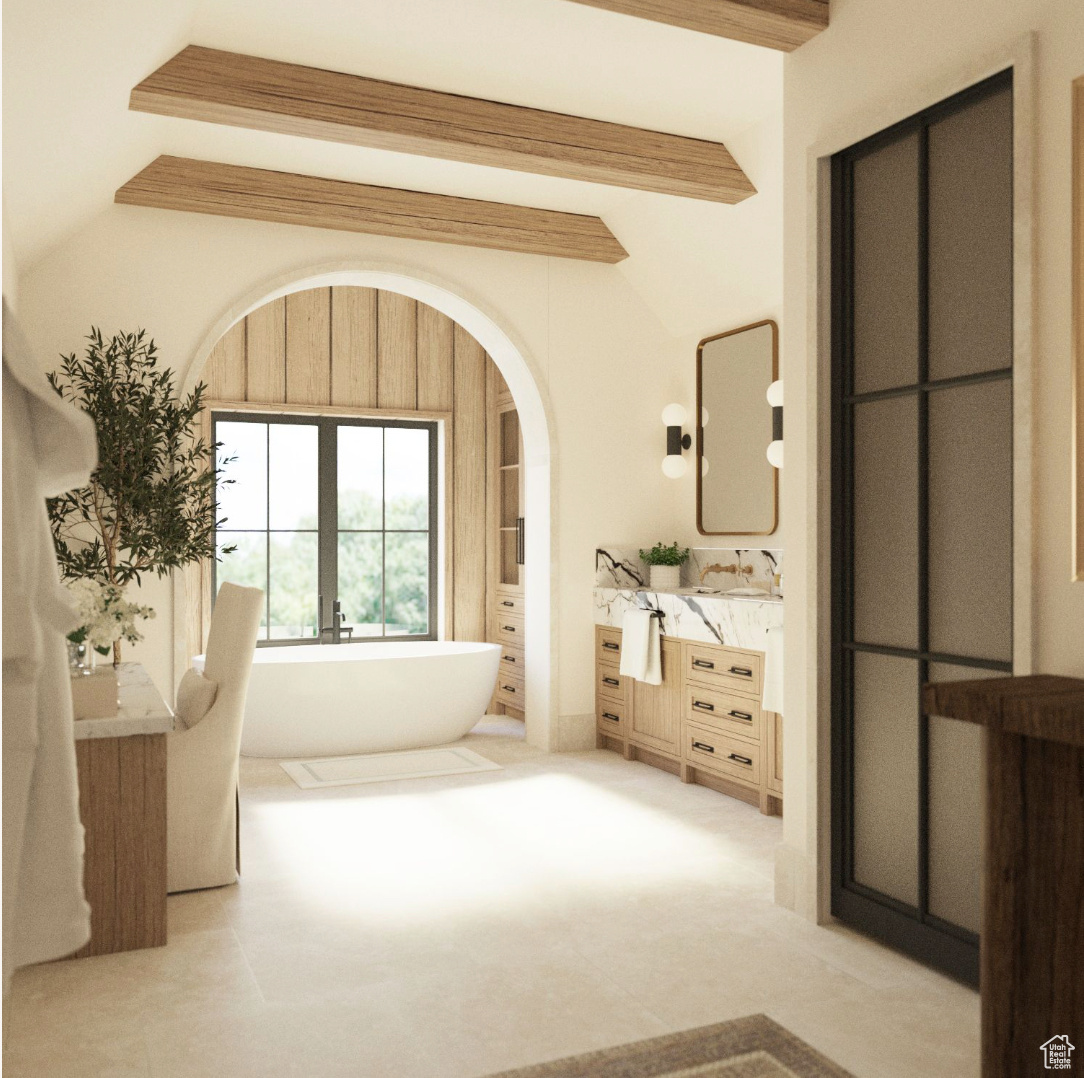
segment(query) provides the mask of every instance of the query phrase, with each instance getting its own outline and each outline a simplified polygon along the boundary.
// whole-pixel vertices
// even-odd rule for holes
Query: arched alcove
[[[557,620],[552,609],[554,548],[552,541],[553,477],[554,448],[551,415],[527,353],[481,304],[465,297],[462,290],[425,275],[393,267],[336,264],[309,268],[251,289],[217,319],[193,356],[184,381],[186,391],[206,379],[207,363],[219,342],[246,317],[289,295],[327,288],[369,289],[414,300],[451,320],[480,347],[498,369],[513,396],[519,415],[523,444],[525,540],[524,589],[527,610],[524,642],[528,675],[525,702],[527,740],[542,749],[552,749],[556,742],[556,650],[553,639]],[[174,664],[178,677],[187,665],[186,643],[188,614],[184,582],[179,576],[174,586]]]

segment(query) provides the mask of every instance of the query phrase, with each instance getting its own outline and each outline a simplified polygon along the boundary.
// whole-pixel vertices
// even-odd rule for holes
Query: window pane
[[[315,425],[271,424],[269,433],[270,489],[270,507],[269,518],[271,529],[317,529],[318,482],[318,429]]]
[[[338,525],[340,529],[378,530],[383,527],[382,505],[383,489],[383,430],[378,427],[340,425],[338,430]]]
[[[217,466],[225,471],[219,478],[217,492],[218,518],[230,530],[265,529],[267,525],[267,448],[268,426],[262,423],[216,422],[215,427],[216,440],[221,444],[216,453]]]
[[[317,534],[309,532],[279,533],[270,535],[270,639],[314,638],[316,634],[318,585],[317,580]]]
[[[216,554],[219,560],[215,570],[216,583],[219,587],[224,581],[244,586],[266,589],[266,533],[236,532],[219,531],[216,536]],[[266,629],[266,602],[261,617],[261,629]],[[223,555],[223,549],[235,545],[237,550]],[[261,637],[265,637],[267,632],[261,632]]]
[[[383,538],[380,533],[356,533],[346,532],[338,535],[338,595],[346,624],[354,627],[353,638],[382,635],[382,568]]]
[[[386,635],[424,634],[428,632],[428,533],[387,533],[386,538]]]
[[[409,530],[428,528],[429,491],[429,431],[425,429],[397,428],[385,428],[385,470],[386,528]]]

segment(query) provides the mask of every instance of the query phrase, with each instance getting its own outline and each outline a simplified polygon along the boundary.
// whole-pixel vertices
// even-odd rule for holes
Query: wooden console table
[[[120,707],[116,716],[74,722],[81,817],[85,831],[84,887],[91,910],[91,939],[73,958],[165,945],[166,937],[166,735],[173,727],[173,714],[140,664],[123,662],[117,669]]]
[[[980,982],[982,1001],[982,1078],[1009,1078],[1044,1073],[1042,1046],[1055,1037],[1067,1037],[1079,1053],[1077,1066],[1084,1064],[1084,680],[1049,675],[933,684],[924,689],[927,713],[981,724],[985,729],[987,784],[984,905],[980,951]]]

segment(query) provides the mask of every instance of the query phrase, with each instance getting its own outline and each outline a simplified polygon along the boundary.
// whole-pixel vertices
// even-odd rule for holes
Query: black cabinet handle
[[[514,607],[515,605],[514,601],[504,600],[501,605],[507,607]]]
[[[730,666],[729,672],[741,676],[748,677],[752,677],[753,674],[752,669],[734,666]]]
[[[693,707],[702,710],[712,712],[715,710],[714,705],[698,700],[694,700]]]
[[[516,631],[515,627],[510,625],[504,625],[501,627],[503,631],[514,632]]]
[[[607,641],[604,641],[602,645],[603,648],[609,650],[618,651],[620,646],[616,643]]]
[[[619,680],[608,677],[603,677],[602,682],[608,685],[617,686],[620,684]]]
[[[695,667],[706,669],[714,669],[714,663],[704,660],[698,659],[694,659],[692,665]]]
[[[502,688],[503,690],[511,693],[515,693],[517,691],[515,687],[510,685],[503,685]]]
[[[517,659],[515,656],[507,655],[502,656],[503,661],[511,663],[516,663]]]
[[[694,741],[691,747],[710,753],[714,753],[714,747],[698,741]]]
[[[736,710],[732,710],[727,713],[733,717],[751,722],[754,717],[750,714],[741,712]]]
[[[609,712],[602,712],[601,717],[609,721],[616,722],[620,722],[619,716]]]
[[[727,758],[751,767],[753,761],[749,758],[732,753]]]

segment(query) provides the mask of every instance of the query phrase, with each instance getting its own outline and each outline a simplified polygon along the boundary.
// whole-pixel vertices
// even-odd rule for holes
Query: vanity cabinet
[[[487,463],[488,509],[487,639],[503,646],[499,674],[490,710],[523,719],[525,678],[524,643],[525,608],[523,582],[524,541],[522,443],[517,411],[507,385],[491,363],[487,385]]]
[[[683,781],[697,783],[757,805],[764,814],[782,814],[782,717],[762,709],[763,653],[665,637],[661,640],[663,683],[657,687],[620,676],[621,629],[596,625],[596,713],[597,745],[679,775]]]
[[[628,678],[631,697],[629,711],[628,740],[638,747],[678,759],[681,754],[681,699],[682,695],[681,646],[677,641],[663,639],[661,645],[662,684],[654,686]]]

